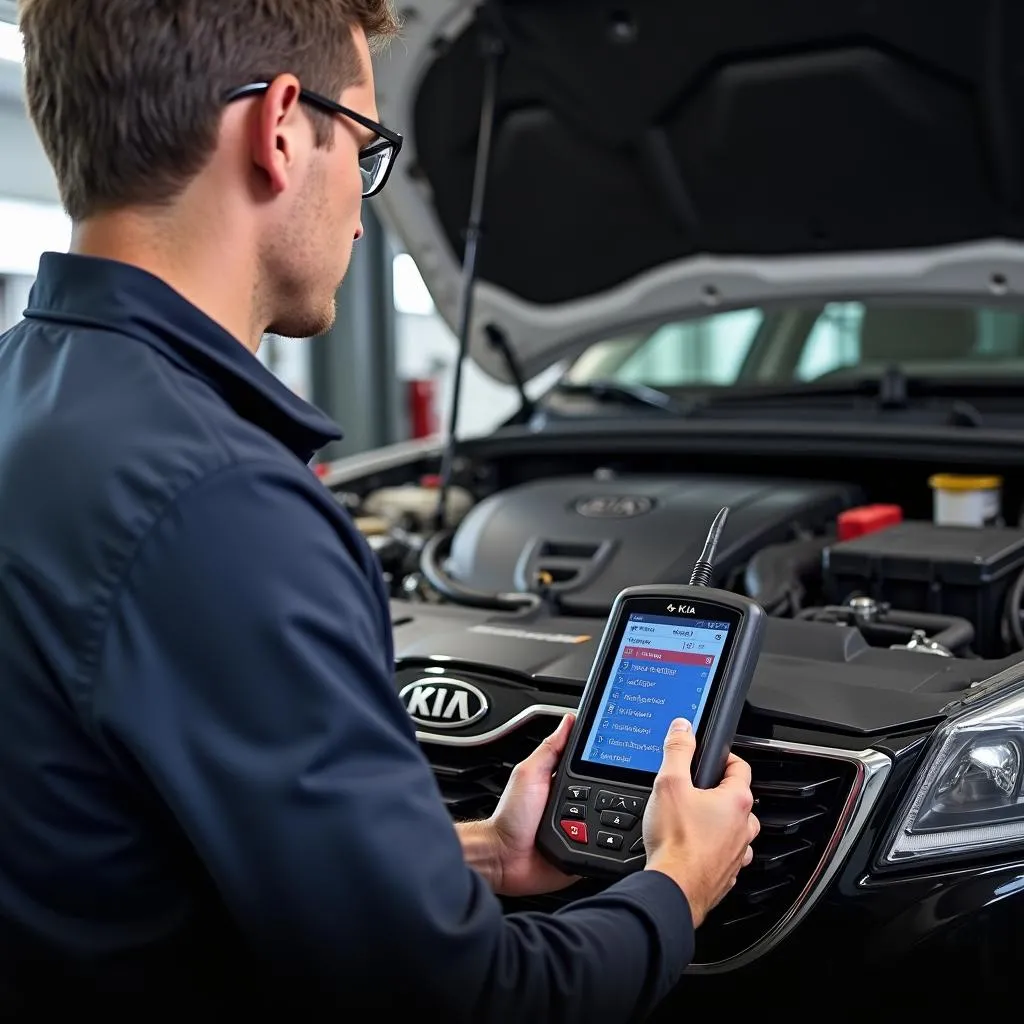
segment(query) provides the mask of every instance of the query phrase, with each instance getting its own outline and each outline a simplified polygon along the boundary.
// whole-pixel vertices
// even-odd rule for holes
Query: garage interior
[[[637,274],[603,281],[598,259],[560,280],[506,254],[491,262],[466,339],[473,358],[460,359],[458,267],[476,227],[462,227],[487,116],[487,47],[455,18],[427,45],[421,18],[410,18],[411,46],[431,66],[406,125],[395,123],[394,91],[382,105],[382,121],[410,135],[454,96],[474,94],[435,140],[424,142],[389,214],[406,213],[425,195],[437,199],[445,259],[414,216],[405,244],[370,199],[330,332],[311,339],[266,338],[257,356],[286,386],[327,413],[345,432],[316,456],[313,466],[379,558],[392,617],[396,686],[450,812],[464,822],[492,813],[513,769],[581,699],[617,594],[640,583],[670,587],[694,578],[760,602],[769,617],[758,674],[740,719],[738,748],[754,769],[753,790],[767,825],[753,867],[698,936],[693,974],[662,1020],[679,1020],[691,993],[713,1005],[732,984],[756,1013],[755,992],[812,1012],[824,1005],[801,975],[843,991],[862,1017],[892,991],[916,998],[924,972],[960,965],[992,999],[1012,988],[1005,965],[1024,954],[1024,697],[1001,695],[1024,685],[1024,207],[1024,181],[1010,181],[1024,130],[1024,61],[983,60],[1005,18],[1024,27],[1024,13],[998,0],[982,0],[988,16],[961,68],[936,29],[933,63],[864,32],[825,46],[764,44],[765,56],[718,54],[674,108],[680,138],[706,133],[713,143],[681,174],[680,140],[653,128],[631,156],[656,179],[646,224],[611,220],[627,248],[643,235],[661,240],[622,258]],[[49,164],[25,112],[15,0],[0,0],[0,303],[0,333],[21,320],[42,252],[67,250],[70,232]],[[572,181],[577,153],[557,145],[558,99],[608,150],[621,142],[579,85],[550,44],[569,6],[507,0],[513,26],[542,56],[510,67],[496,219],[512,251],[530,232],[514,201],[531,172],[530,141],[553,157],[551,173]],[[638,25],[680,17],[653,0],[611,6],[586,41],[588,59],[634,61]],[[617,244],[585,235],[603,187],[613,196],[634,171],[604,175],[595,159],[587,209],[554,213],[543,265],[555,267],[575,230],[585,248],[619,255]],[[849,121],[822,126],[818,151],[805,121],[784,116],[798,88],[816,77],[851,100]],[[712,156],[747,154],[738,138],[770,121],[791,143],[752,168],[735,159],[720,183]],[[949,220],[928,214],[918,161],[944,162],[928,188],[983,181]],[[507,911],[557,911],[604,888],[587,878],[567,892],[504,900]],[[914,244],[887,246],[885,205],[870,190],[891,181]],[[891,176],[869,147],[919,128]],[[938,127],[947,108],[973,131],[983,156]],[[714,566],[702,563],[708,526],[729,507]],[[795,216],[801,171],[826,215]],[[385,60],[387,89],[403,83],[401,44]],[[750,204],[733,236],[729,188]],[[782,205],[750,182],[788,182]],[[637,725],[608,704],[607,733]],[[883,4],[863,2],[855,17],[884,20]],[[908,14],[887,27],[917,43]],[[830,264],[834,227],[851,245]],[[540,211],[563,202],[538,188]],[[707,206],[691,205],[689,172]],[[444,447],[453,421],[462,447]],[[454,166],[450,194],[436,186]],[[755,15],[747,29],[773,36]]]

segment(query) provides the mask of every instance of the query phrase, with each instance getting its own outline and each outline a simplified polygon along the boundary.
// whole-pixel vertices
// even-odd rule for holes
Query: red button
[[[586,823],[567,819],[560,821],[560,826],[570,840],[582,844],[586,844],[588,840]]]

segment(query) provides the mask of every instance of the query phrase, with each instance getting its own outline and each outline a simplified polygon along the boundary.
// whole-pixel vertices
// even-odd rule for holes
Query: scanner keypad
[[[608,852],[616,852],[625,857],[635,857],[644,853],[642,837],[642,813],[646,802],[644,797],[612,790],[600,789],[592,801],[590,786],[567,784],[562,794],[563,801],[560,808],[559,826],[563,834],[574,846],[588,846]]]

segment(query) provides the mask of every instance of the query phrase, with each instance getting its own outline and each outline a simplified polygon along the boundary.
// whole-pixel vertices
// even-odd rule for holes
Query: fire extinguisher
[[[436,405],[436,385],[432,378],[409,380],[409,410],[411,438],[416,439],[430,437],[438,432]]]

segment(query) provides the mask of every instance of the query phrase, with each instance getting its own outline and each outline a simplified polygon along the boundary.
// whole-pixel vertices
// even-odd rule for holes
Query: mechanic
[[[648,868],[556,914],[504,914],[497,895],[548,892],[571,883],[536,854],[533,839],[571,718],[518,767],[490,820],[453,826],[394,685],[388,600],[375,560],[353,525],[307,465],[338,428],[280,384],[254,355],[265,331],[302,339],[326,330],[360,225],[361,200],[382,185],[399,146],[377,117],[369,46],[398,29],[386,0],[22,0],[27,100],[73,225],[71,253],[44,253],[24,320],[0,340],[0,963],[6,989],[3,1019],[41,1018],[59,1006],[143,1015],[217,1011],[324,1016],[402,1007],[421,1020],[605,1022],[643,1018],[679,979],[693,952],[693,932],[750,860],[756,830],[748,765],[733,756],[721,787],[699,792],[688,782],[693,732],[683,724],[667,736],[662,771],[645,820]]]

